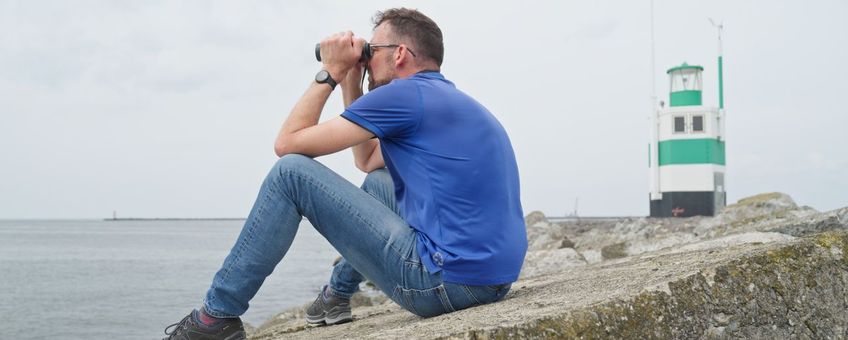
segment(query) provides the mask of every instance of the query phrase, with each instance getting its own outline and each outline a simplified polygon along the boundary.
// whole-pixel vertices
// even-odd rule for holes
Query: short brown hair
[[[444,55],[444,49],[442,33],[440,29],[433,20],[423,14],[415,9],[399,8],[394,8],[383,11],[378,11],[373,18],[374,28],[385,22],[390,24],[395,35],[402,38],[408,39],[419,50],[413,51],[418,55],[435,62],[437,66],[441,66]]]

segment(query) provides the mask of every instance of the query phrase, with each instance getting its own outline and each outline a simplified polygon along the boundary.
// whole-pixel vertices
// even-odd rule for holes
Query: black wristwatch
[[[315,81],[320,84],[327,84],[331,86],[331,90],[332,89],[336,88],[337,82],[332,78],[327,70],[322,70],[317,73],[315,77]]]

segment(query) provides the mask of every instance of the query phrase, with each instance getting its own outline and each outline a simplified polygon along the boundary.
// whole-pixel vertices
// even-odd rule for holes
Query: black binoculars
[[[363,46],[360,62],[364,62],[370,59],[371,57],[371,51],[370,44],[366,42]],[[317,61],[321,62],[320,47],[320,43],[317,43],[315,47],[315,54]]]

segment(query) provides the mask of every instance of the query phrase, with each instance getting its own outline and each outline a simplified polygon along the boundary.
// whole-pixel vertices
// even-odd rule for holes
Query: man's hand
[[[306,92],[295,105],[283,124],[274,145],[275,153],[279,156],[294,153],[315,157],[332,153],[370,140],[375,134],[341,117],[337,117],[323,123],[318,124],[322,109],[332,91],[330,87],[312,81]],[[343,82],[343,88],[347,88],[346,96],[353,95],[357,88],[351,86],[355,78],[348,79],[348,70],[356,69],[364,43],[364,39],[354,39],[352,32],[345,32],[337,34],[322,41],[320,48],[324,68],[334,80]],[[361,96],[361,87],[357,96],[351,98],[355,99]]]
[[[360,59],[365,39],[354,38],[352,31],[348,31],[335,34],[321,41],[320,46],[320,53],[324,69],[328,71],[334,80],[339,81],[346,77],[349,70],[357,64]]]

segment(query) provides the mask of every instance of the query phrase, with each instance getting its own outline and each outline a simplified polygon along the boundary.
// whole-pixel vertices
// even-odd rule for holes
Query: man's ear
[[[406,62],[404,57],[409,55],[409,51],[406,47],[406,45],[402,45],[398,47],[395,62],[396,67],[400,66]]]
[[[395,65],[396,67],[401,65],[402,63],[404,53],[403,48],[404,48],[403,45],[401,45],[394,51],[396,51],[395,58]]]

